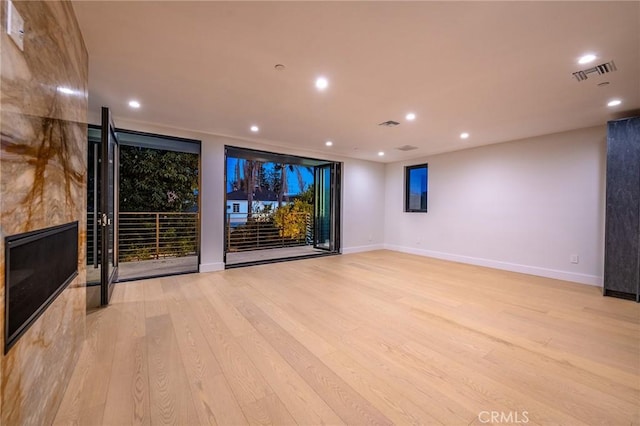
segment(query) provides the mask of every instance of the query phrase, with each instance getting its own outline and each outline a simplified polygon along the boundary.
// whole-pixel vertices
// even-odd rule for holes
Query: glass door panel
[[[330,176],[331,172],[329,164],[324,166],[316,167],[315,172],[315,210],[314,221],[316,229],[315,232],[315,247],[330,250],[330,221],[331,215]]]
[[[102,249],[101,262],[102,266],[101,289],[101,304],[105,306],[109,303],[117,277],[118,265],[117,246],[117,235],[118,177],[118,141],[109,109],[103,106],[102,111],[101,145],[102,157],[101,203],[99,223],[102,231]]]
[[[88,153],[87,204],[87,287],[99,286],[101,282],[101,226],[99,226],[101,195],[101,133],[99,127],[89,127],[88,132]],[[97,294],[97,299],[92,289],[87,291],[92,293],[91,297],[88,295],[87,303],[88,307],[95,307],[100,304],[99,291],[96,290]]]
[[[335,252],[339,252],[339,197],[340,163],[329,163],[327,164],[315,167],[315,192],[314,221],[315,226],[314,239],[314,247],[320,249]]]

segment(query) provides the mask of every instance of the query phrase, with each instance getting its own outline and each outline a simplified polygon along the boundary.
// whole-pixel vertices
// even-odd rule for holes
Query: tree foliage
[[[198,155],[194,154],[128,146],[120,146],[120,211],[127,212],[139,212],[143,211],[160,212],[174,212],[197,211],[198,195]]]
[[[280,236],[287,238],[300,240],[305,238],[310,222],[313,205],[297,198],[293,203],[286,204],[276,209],[273,215],[273,222],[280,230]]]
[[[314,172],[313,167],[300,165],[270,162],[265,162],[234,157],[234,163],[233,174],[229,175],[229,185],[228,190],[235,191],[235,190],[246,191],[248,196],[251,188],[255,189],[259,188],[264,191],[272,191],[276,193],[278,197],[278,205],[289,201],[289,189],[292,176],[297,180],[299,191],[304,191],[307,185],[303,171],[305,171],[312,176]]]
[[[314,203],[314,184],[309,184],[306,189],[297,196],[297,199],[303,202],[308,204],[312,207]]]

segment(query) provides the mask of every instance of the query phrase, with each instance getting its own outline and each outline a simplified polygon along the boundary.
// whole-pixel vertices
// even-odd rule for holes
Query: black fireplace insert
[[[78,274],[78,221],[67,224],[6,237],[5,242],[5,354]]]

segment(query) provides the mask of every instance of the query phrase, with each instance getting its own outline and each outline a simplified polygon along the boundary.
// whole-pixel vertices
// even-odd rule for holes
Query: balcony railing
[[[124,262],[196,255],[199,248],[198,213],[166,212],[120,212],[118,223],[118,245],[119,261]],[[96,237],[93,231],[93,213],[88,213],[87,252],[87,260],[89,264],[93,263],[96,255],[99,254],[100,248],[94,249],[94,241]]]
[[[228,213],[226,221],[226,252],[235,252],[271,248],[299,246],[312,244],[312,216],[307,213],[292,213],[287,214],[281,223],[277,223],[270,215],[254,214],[250,217],[245,213]]]
[[[118,225],[119,261],[126,262],[197,255],[199,244],[199,217],[197,213],[151,212],[120,212]],[[311,245],[313,237],[313,226],[312,215],[307,213],[288,213],[280,224],[268,215],[254,214],[250,217],[245,213],[228,213],[226,219],[226,249],[230,252],[235,252],[260,249]],[[94,246],[96,237],[93,226],[94,214],[90,212],[87,217],[88,228],[87,237],[87,263],[92,264],[100,253],[100,246]]]

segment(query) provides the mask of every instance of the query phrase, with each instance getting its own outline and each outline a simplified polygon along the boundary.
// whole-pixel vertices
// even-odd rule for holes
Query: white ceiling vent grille
[[[405,145],[395,148],[400,151],[411,151],[417,149],[418,149],[418,147],[410,145]]]
[[[399,125],[401,123],[391,120],[387,121],[384,122],[380,123],[379,122],[379,126],[391,127],[395,127]]]
[[[609,62],[605,63],[580,71],[578,71],[571,74],[576,78],[577,81],[583,81],[587,79],[589,74],[596,73],[597,75],[601,75],[618,70],[613,60]]]

